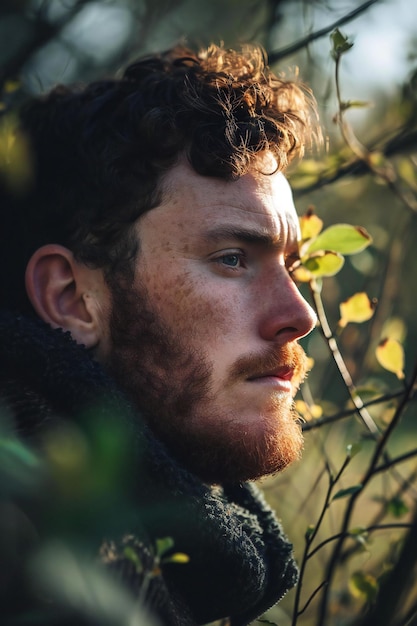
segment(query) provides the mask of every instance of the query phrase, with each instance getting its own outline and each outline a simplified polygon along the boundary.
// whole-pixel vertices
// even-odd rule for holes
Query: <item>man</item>
[[[297,341],[312,330],[316,318],[292,281],[291,270],[298,257],[298,223],[288,183],[283,174],[289,162],[319,135],[313,99],[306,87],[277,77],[268,69],[260,49],[247,47],[238,53],[213,46],[198,55],[181,48],[144,59],[130,66],[121,78],[72,89],[61,87],[25,107],[21,114],[20,135],[30,148],[32,177],[24,190],[9,197],[2,213],[2,235],[1,396],[18,435],[42,453],[56,424],[75,422],[80,429],[88,428],[88,415],[95,410],[116,414],[133,435],[126,457],[133,455],[135,522],[116,537],[104,526],[105,539],[100,551],[102,562],[115,569],[163,624],[200,624],[227,617],[233,625],[249,623],[279,600],[296,581],[296,569],[289,544],[273,514],[250,481],[277,472],[299,457],[303,441],[292,400],[305,374],[305,356]],[[151,558],[157,539],[171,536],[175,551],[187,554],[187,564],[163,563],[158,576]],[[142,566],[133,571],[126,550],[133,547]],[[59,623],[58,600],[50,604]]]

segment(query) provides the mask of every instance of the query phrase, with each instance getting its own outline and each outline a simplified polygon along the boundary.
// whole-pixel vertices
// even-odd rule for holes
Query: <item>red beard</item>
[[[130,397],[156,435],[180,463],[208,483],[233,483],[255,479],[280,471],[300,456],[303,439],[297,416],[294,410],[291,394],[273,395],[265,410],[257,417],[256,424],[245,425],[240,422],[239,415],[216,404],[211,389],[212,367],[203,352],[187,344],[186,339],[171,328],[166,327],[151,308],[148,295],[144,289],[125,289],[119,283],[112,286],[114,305],[111,317],[112,350],[107,366],[120,385]],[[250,354],[237,360],[225,382],[225,388],[243,383],[249,378],[282,366],[293,369],[293,396],[305,374],[306,358],[303,349],[295,342],[282,348],[274,347],[260,355]]]

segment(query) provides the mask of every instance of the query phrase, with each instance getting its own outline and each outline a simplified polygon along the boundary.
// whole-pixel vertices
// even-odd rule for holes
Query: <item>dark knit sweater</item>
[[[82,346],[75,343],[68,333],[54,330],[40,321],[2,312],[0,318],[0,418],[5,415],[17,435],[36,449],[43,434],[56,420],[69,420],[86,429],[91,415],[118,415],[130,433],[126,459],[133,459],[132,497],[135,507],[127,514],[121,510],[117,526],[103,524],[103,543],[98,549],[102,563],[113,571],[134,594],[140,593],[147,570],[155,569],[153,550],[157,540],[166,537],[173,538],[174,551],[187,554],[190,562],[161,564],[159,575],[154,575],[143,596],[145,603],[163,624],[185,626],[205,623],[228,616],[234,626],[248,624],[277,602],[296,583],[297,571],[292,556],[292,549],[274,515],[255,486],[247,484],[211,488],[180,466],[151,434],[115,384]],[[138,570],[126,556],[126,546],[133,546],[139,553],[142,567]],[[65,624],[72,622],[63,618],[52,623]],[[82,622],[81,618],[71,623],[100,623],[93,620]]]

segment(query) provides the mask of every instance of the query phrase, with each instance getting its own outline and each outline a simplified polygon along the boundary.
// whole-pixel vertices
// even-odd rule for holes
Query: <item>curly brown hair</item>
[[[95,82],[83,87],[58,86],[47,95],[32,100],[21,112],[21,131],[30,143],[34,173],[33,183],[27,193],[14,198],[12,210],[9,202],[1,210],[0,227],[7,242],[2,251],[8,258],[9,271],[2,284],[8,286],[2,300],[8,304],[16,291],[15,304],[22,310],[28,302],[16,286],[22,285],[25,266],[34,250],[46,243],[59,243],[70,248],[77,259],[94,267],[103,267],[107,277],[120,273],[128,273],[137,252],[138,243],[133,236],[132,224],[144,213],[161,202],[163,174],[184,154],[196,172],[202,175],[232,180],[242,176],[253,166],[258,153],[267,150],[273,152],[280,170],[284,170],[295,156],[299,156],[320,137],[314,98],[308,88],[296,80],[289,80],[274,74],[267,65],[266,56],[260,47],[245,45],[237,52],[213,45],[199,53],[180,47],[144,58],[130,65],[120,78]]]

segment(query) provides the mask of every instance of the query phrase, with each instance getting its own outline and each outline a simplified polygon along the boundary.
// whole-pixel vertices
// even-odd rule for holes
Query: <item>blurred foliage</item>
[[[157,626],[153,618],[144,611],[133,596],[98,564],[97,555],[104,536],[119,537],[125,532],[127,519],[134,520],[134,507],[131,496],[132,472],[126,456],[128,434],[117,417],[97,420],[94,410],[85,420],[88,430],[82,430],[73,423],[63,422],[50,430],[44,443],[42,457],[20,441],[11,427],[4,409],[0,414],[0,623],[9,625],[97,623],[110,626]],[[53,600],[57,610],[51,611],[50,604]],[[160,549],[161,557],[166,550],[166,545]]]
[[[297,278],[304,281],[301,288],[317,310],[321,327],[303,342],[314,366],[296,404],[305,421],[306,447],[303,461],[280,476],[263,481],[267,497],[277,509],[294,544],[301,571],[300,585],[260,622],[288,626],[411,626],[417,624],[417,535],[416,512],[417,443],[414,398],[417,356],[417,330],[413,279],[417,272],[415,246],[417,223],[417,30],[405,41],[402,75],[369,89],[359,79],[368,59],[347,68],[358,30],[383,59],[383,32],[376,45],[372,22],[386,3],[376,0],[339,3],[334,0],[114,0],[3,0],[0,6],[0,168],[8,168],[9,150],[19,151],[19,171],[9,172],[9,183],[18,190],[31,175],[25,142],[13,138],[13,110],[32,94],[42,92],[58,82],[91,80],[115,72],[135,56],[169,47],[180,40],[193,46],[222,41],[227,45],[250,41],[263,44],[276,70],[298,67],[318,98],[326,136],[326,151],[309,156],[289,172],[300,212],[303,240]],[[82,609],[103,616],[103,624],[151,624],[136,604],[93,567],[88,557],[100,534],[102,515],[108,515],[116,530],[121,510],[129,516],[129,491],[117,466],[123,446],[123,433],[114,434],[114,424],[100,425],[90,443],[74,430],[53,436],[42,460],[8,433],[5,415],[0,457],[2,585],[3,601],[8,597],[7,575],[23,552],[28,555],[29,571],[47,593],[59,594],[65,577],[69,604],[80,603],[79,582],[85,575],[96,591],[94,603]],[[38,515],[48,531],[36,553]],[[341,241],[353,238],[355,255],[339,245],[341,224],[345,230]],[[332,270],[322,271],[326,261]]]

